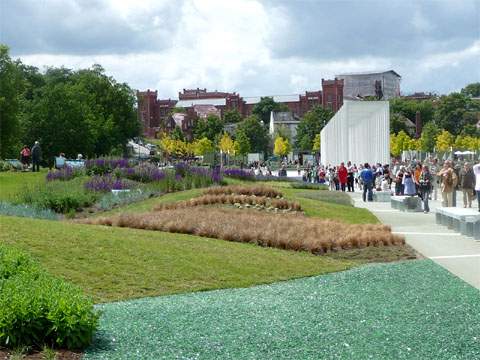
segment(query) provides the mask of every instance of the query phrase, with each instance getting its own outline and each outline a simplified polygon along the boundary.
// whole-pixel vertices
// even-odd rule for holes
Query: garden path
[[[430,214],[397,211],[391,208],[390,203],[372,202],[364,203],[361,198],[361,194],[357,191],[351,195],[354,200],[356,207],[368,208],[381,222],[391,225],[392,231],[404,235],[407,243],[422,255],[434,261],[476,288],[480,289],[480,242],[455,232],[442,225],[437,225],[435,221],[435,209],[441,206],[441,201],[431,201],[430,206],[431,210]],[[461,192],[457,192],[457,207],[462,206]]]

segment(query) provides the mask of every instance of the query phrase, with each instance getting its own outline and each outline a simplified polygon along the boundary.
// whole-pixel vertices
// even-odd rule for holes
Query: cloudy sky
[[[213,90],[237,91],[244,96],[300,93],[321,88],[321,80],[345,72],[393,69],[402,75],[402,92],[406,94],[416,91],[430,91],[445,93],[461,89],[465,84],[480,80],[480,0],[414,0],[365,0],[361,1],[319,0],[0,0],[0,42],[10,46],[12,56],[42,69],[46,66],[88,67],[95,63],[101,64],[110,75],[136,89],[158,89],[160,98],[175,97],[182,88],[206,87]]]

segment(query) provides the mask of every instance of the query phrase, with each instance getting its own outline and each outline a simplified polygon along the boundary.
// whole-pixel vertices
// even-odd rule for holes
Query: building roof
[[[293,95],[282,95],[264,96],[244,97],[243,98],[246,104],[256,104],[260,102],[262,97],[269,97],[273,98],[274,101],[278,103],[283,102],[298,102],[300,98],[300,95],[296,94],[291,94]]]
[[[391,72],[392,73],[398,77],[401,78],[401,77],[398,73],[393,70],[388,70],[384,71],[373,71],[359,72],[355,72],[339,74],[335,75],[335,77],[345,76],[368,75],[380,74],[387,73]]]
[[[225,106],[226,104],[226,99],[224,98],[213,98],[211,99],[198,99],[180,100],[176,103],[175,107],[185,107],[183,108],[190,107],[196,105],[206,105],[221,106]]]

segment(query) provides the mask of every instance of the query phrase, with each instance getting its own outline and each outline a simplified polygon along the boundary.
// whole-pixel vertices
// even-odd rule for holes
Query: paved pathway
[[[435,223],[435,209],[441,206],[440,201],[433,201],[430,203],[431,213],[427,214],[421,213],[402,212],[397,210],[391,209],[390,203],[379,203],[375,202],[365,203],[361,200],[361,194],[357,192],[351,194],[355,202],[355,206],[366,208],[375,214],[383,223],[391,225],[393,231],[405,235],[406,242],[421,254],[431,259],[462,279],[473,286],[480,289],[480,241],[476,241],[472,238],[464,236]],[[457,206],[463,206],[462,200],[460,191],[457,194]]]

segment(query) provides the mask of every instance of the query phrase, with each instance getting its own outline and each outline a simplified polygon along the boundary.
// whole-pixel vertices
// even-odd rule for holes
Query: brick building
[[[184,89],[178,95],[178,100],[172,99],[158,99],[158,92],[149,90],[137,92],[138,104],[138,116],[144,127],[144,136],[153,137],[159,132],[170,132],[177,124],[189,134],[194,122],[198,119],[204,118],[210,114],[214,114],[223,118],[226,111],[236,110],[244,117],[251,115],[254,107],[263,97],[243,97],[236,93],[213,91],[198,88],[196,89]],[[343,103],[343,80],[322,80],[322,90],[307,92],[303,94],[285,95],[275,95],[271,96],[275,102],[283,104],[297,117],[301,117],[315,106],[320,106],[331,109],[335,112],[339,110]],[[185,108],[185,116],[172,119],[172,111],[176,108]]]

